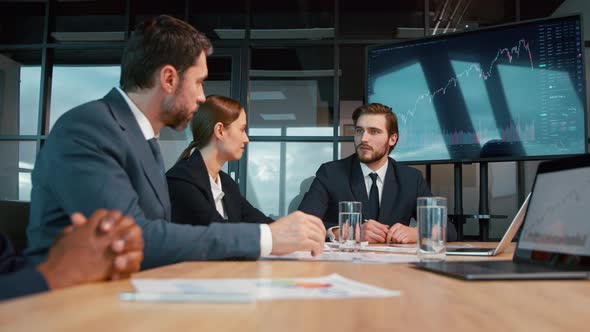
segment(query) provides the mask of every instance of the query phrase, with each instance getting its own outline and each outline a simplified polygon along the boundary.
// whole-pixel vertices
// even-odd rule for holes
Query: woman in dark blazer
[[[269,223],[273,221],[251,205],[240,193],[238,186],[229,175],[221,171],[222,165],[231,160],[239,160],[243,154],[245,146],[249,141],[246,131],[246,115],[243,107],[239,102],[230,98],[221,96],[209,96],[206,101],[195,114],[191,123],[191,128],[193,135],[193,140],[181,155],[178,161],[167,173],[167,178],[170,196],[173,222],[207,225],[213,222],[234,222]]]

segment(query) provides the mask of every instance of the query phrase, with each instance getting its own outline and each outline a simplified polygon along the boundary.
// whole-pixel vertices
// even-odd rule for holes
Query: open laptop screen
[[[577,165],[583,167],[578,167],[555,169],[550,162],[541,165],[536,177],[532,195],[520,236],[517,250],[515,254],[515,260],[523,260],[540,262],[553,265],[569,265],[588,264],[590,257],[590,165]],[[585,158],[576,158],[579,161],[589,160]]]

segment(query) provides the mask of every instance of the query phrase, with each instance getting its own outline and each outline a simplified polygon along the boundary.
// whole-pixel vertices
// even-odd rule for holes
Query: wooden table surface
[[[260,301],[250,304],[209,304],[139,303],[118,301],[118,293],[132,290],[129,280],[114,282],[89,284],[0,303],[0,331],[186,331],[363,331],[386,330],[417,331],[590,331],[590,284],[589,280],[575,281],[490,281],[468,282],[418,270],[407,264],[372,264],[329,262],[257,261],[253,262],[188,262],[137,273],[136,278],[246,278],[269,277],[319,277],[337,273],[351,279],[402,292],[399,297],[338,300],[300,300]],[[513,246],[508,251],[493,259],[511,259]],[[454,256],[448,260],[479,260],[483,258]]]

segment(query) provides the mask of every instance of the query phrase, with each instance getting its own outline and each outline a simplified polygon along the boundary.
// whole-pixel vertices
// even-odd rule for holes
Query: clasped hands
[[[409,244],[417,242],[418,232],[416,227],[412,227],[406,226],[400,223],[397,223],[390,227],[375,220],[369,218],[363,225],[363,241],[366,241],[371,244],[395,243],[402,244]]]
[[[56,239],[49,251],[47,259],[36,267],[44,277],[50,289],[56,289],[94,281],[122,279],[139,270],[143,255],[144,244],[141,229],[131,217],[125,216],[118,211],[110,211],[102,209],[97,211],[88,219],[78,212],[71,215],[72,225],[68,226]]]

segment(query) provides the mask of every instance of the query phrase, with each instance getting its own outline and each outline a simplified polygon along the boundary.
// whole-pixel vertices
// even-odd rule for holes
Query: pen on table
[[[250,303],[255,301],[255,297],[248,293],[223,293],[211,294],[209,293],[205,294],[191,293],[187,294],[181,293],[157,293],[135,292],[125,292],[119,294],[119,299],[123,301],[142,302],[180,302],[203,303]]]

